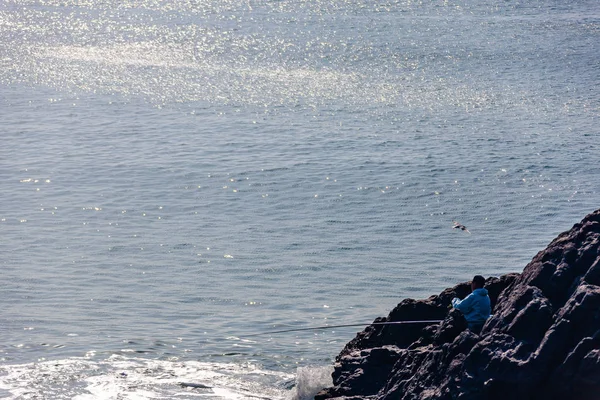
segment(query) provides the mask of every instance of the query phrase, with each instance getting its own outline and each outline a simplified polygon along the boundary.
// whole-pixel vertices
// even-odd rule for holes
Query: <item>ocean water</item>
[[[269,334],[276,330],[368,322],[387,313],[405,297],[424,298],[480,273],[490,277],[520,270],[557,235],[600,206],[600,4],[595,0],[474,1],[258,0],[4,0],[0,2],[0,397],[14,399],[154,399],[158,398],[307,399],[328,383],[334,357],[361,327]],[[467,226],[469,233],[452,228],[454,219]],[[208,387],[183,387],[181,383],[201,384]]]

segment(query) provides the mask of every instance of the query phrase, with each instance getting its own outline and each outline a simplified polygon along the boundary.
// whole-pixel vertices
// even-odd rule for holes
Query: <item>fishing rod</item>
[[[246,337],[258,336],[265,335],[283,333],[303,331],[314,330],[321,330],[335,328],[350,327],[378,325],[390,325],[413,324],[433,324],[442,322],[444,320],[412,320],[410,321],[401,321],[379,322],[375,322],[368,324],[363,323],[361,324],[349,324],[335,325],[321,326],[301,328],[290,329],[273,331],[258,333],[254,334],[244,335]]]

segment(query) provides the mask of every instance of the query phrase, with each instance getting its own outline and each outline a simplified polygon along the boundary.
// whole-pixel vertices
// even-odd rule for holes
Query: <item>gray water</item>
[[[599,99],[600,5],[596,0],[511,2],[497,1],[218,1],[14,0],[0,2],[0,266],[2,273],[0,328],[0,396],[8,398],[130,399],[213,397],[228,399],[306,397],[326,383],[334,357],[361,327],[245,337],[274,330],[369,322],[388,313],[402,298],[425,298],[476,274],[491,276],[520,271],[548,242],[600,205]],[[205,383],[213,389],[181,388],[179,382]],[[454,219],[467,226],[470,233],[453,229]]]

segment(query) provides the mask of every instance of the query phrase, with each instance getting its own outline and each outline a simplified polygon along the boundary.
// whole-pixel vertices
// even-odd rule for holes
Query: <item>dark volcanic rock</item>
[[[577,399],[600,400],[600,209],[569,230],[558,236],[547,248],[536,255],[521,274],[512,274],[486,280],[486,285],[492,301],[493,315],[487,322],[479,335],[465,330],[466,324],[459,312],[447,310],[453,297],[464,297],[470,292],[469,283],[463,283],[425,300],[404,300],[385,318],[377,318],[375,322],[411,320],[443,320],[442,323],[427,325],[371,325],[349,342],[337,358],[333,375],[334,387],[322,390],[315,398],[319,400],[342,397],[381,400],[445,399],[488,400],[500,399],[527,400]]]

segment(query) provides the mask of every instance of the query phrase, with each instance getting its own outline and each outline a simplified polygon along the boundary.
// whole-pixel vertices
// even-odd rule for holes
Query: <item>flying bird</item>
[[[453,229],[459,229],[468,233],[471,234],[471,233],[467,228],[467,227],[463,225],[456,221],[453,221],[454,227],[453,225]]]

